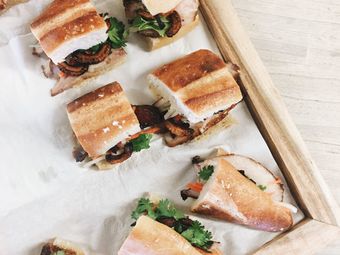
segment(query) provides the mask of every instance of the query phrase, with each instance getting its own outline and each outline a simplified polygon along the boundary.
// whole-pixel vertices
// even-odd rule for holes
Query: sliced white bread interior
[[[218,255],[220,254],[217,248],[214,248],[212,253],[207,253],[198,249],[194,247],[183,237],[173,229],[146,216],[141,216],[137,221],[136,225],[134,226],[129,235],[118,252],[118,255],[139,255],[143,254],[162,255],[198,255],[205,254]]]
[[[104,20],[97,12],[90,0],[76,0],[72,1],[66,0],[55,0],[31,23],[31,31],[38,40],[46,55],[56,64],[63,62],[68,55],[79,49],[87,49],[102,42],[105,42],[107,38],[107,26]]]
[[[60,77],[55,85],[51,90],[51,96],[55,96],[71,88],[76,88],[87,84],[97,77],[117,67],[125,62],[127,58],[127,54],[123,48],[117,49],[112,49],[112,53],[103,61],[97,64],[90,65],[88,71],[83,74],[79,76],[74,76]]]
[[[102,156],[111,148],[120,142],[124,141],[126,138],[139,132],[140,130],[139,122],[122,88],[118,82],[112,83],[97,89],[73,101],[67,105],[67,111],[71,126],[79,142],[84,150],[88,153],[90,158],[96,158]]]
[[[266,231],[273,232],[283,231],[291,227],[293,223],[292,215],[290,210],[274,201],[270,194],[264,192],[260,189],[251,181],[242,175],[236,168],[223,158],[218,157],[213,159],[209,159],[208,164],[214,165],[214,171],[212,175],[203,187],[198,199],[194,203],[191,208],[192,211],[198,213],[210,216],[216,218],[244,225],[253,228]]]
[[[219,56],[208,50],[199,50],[190,54],[165,65],[157,69],[148,76],[148,81],[151,89],[159,98],[163,98],[171,104],[169,111],[176,114],[180,114],[186,117],[190,123],[197,123],[202,121],[207,118],[211,117],[214,113],[227,109],[238,103],[242,100],[242,93],[233,75],[234,71],[232,66],[226,64]]]

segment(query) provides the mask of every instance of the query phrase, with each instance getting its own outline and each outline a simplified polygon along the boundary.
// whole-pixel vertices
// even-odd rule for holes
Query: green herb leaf
[[[109,17],[110,27],[108,31],[108,41],[111,45],[111,47],[115,49],[119,48],[127,46],[126,45],[126,40],[128,36],[128,30],[125,30],[125,25],[117,19],[113,17]]]
[[[167,199],[160,201],[156,209],[156,213],[157,217],[163,216],[168,217],[172,217],[176,219],[177,220],[185,217],[185,216],[181,211],[177,210],[173,204]]]
[[[134,153],[135,152],[140,152],[141,150],[150,148],[150,142],[152,138],[152,135],[150,134],[141,134],[139,137],[132,140],[130,142],[132,145]]]
[[[268,188],[264,185],[257,185],[257,187],[263,191],[264,191]]]
[[[198,221],[194,221],[191,227],[190,227],[185,231],[181,233],[182,236],[192,244],[203,249],[208,250],[212,245],[213,244],[211,232],[207,231],[203,225],[199,222]]]
[[[214,170],[214,166],[210,165],[206,166],[205,166],[199,171],[198,176],[199,174],[199,179],[203,181],[208,181],[212,174],[213,174]]]
[[[137,208],[132,212],[131,217],[136,220],[138,220],[139,217],[143,215],[148,215],[150,218],[155,219],[156,219],[156,215],[153,209],[153,205],[154,206],[148,198],[141,198],[138,202]]]
[[[150,20],[146,20],[140,16],[138,16],[133,20],[131,28],[129,29],[133,32],[148,30],[150,29],[153,30],[157,31],[158,33],[161,37],[165,37],[166,35],[166,33],[169,29],[171,25],[170,21],[164,16],[159,16],[159,20],[165,25],[161,28],[157,20],[156,19]]]

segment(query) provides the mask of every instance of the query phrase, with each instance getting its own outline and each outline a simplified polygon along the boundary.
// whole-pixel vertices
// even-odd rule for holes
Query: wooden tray
[[[297,255],[314,253],[334,240],[340,238],[340,210],[312,159],[278,92],[250,40],[244,30],[230,0],[201,0],[201,11],[210,30],[217,43],[221,53],[225,60],[229,60],[238,65],[241,71],[241,79],[240,84],[245,96],[245,101],[258,127],[280,168],[297,203],[306,216],[303,220],[292,228],[261,247],[252,254],[259,255],[273,255],[292,254]]]

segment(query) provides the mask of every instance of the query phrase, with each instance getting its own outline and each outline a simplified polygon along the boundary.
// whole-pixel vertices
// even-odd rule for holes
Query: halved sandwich
[[[297,209],[292,205],[282,202],[283,198],[283,186],[279,178],[275,177],[270,171],[257,162],[249,158],[240,155],[228,154],[220,150],[217,156],[203,161],[196,157],[194,161],[197,171],[197,181],[187,185],[187,188],[181,191],[181,196],[185,200],[189,197],[195,200],[191,206],[191,210],[197,213],[240,224],[257,229],[272,232],[276,232],[283,231],[291,227],[293,223],[292,212],[296,213]]]
[[[157,101],[155,105],[165,112],[165,127],[167,131],[165,137],[167,145],[171,147],[185,143],[203,134],[208,130],[226,119],[229,113],[242,99],[242,94],[239,86],[236,80],[239,74],[238,67],[230,63],[225,63],[219,56],[208,50],[199,50],[158,68],[148,75],[148,81]]]
[[[149,50],[153,50],[169,44],[177,40],[195,28],[199,22],[198,10],[199,4],[199,0],[169,0],[165,1],[153,0],[123,0],[127,19],[131,25],[130,30],[136,32],[145,38],[148,44]]]
[[[212,240],[212,233],[207,230],[199,221],[191,219],[175,208],[173,204],[168,200],[152,201],[148,198],[141,198],[138,203],[137,208],[132,212],[132,217],[136,222],[132,224],[133,228],[129,235],[118,252],[118,255],[147,255],[151,254],[156,255],[199,255],[204,254],[219,255],[223,254],[219,250],[216,243]]]
[[[119,83],[114,82],[87,94],[73,101],[67,105],[67,111],[70,123],[80,147],[73,152],[77,162],[81,162],[87,159],[89,165],[97,164],[100,169],[106,169],[115,164],[120,163],[130,158],[133,153],[149,148],[149,144],[152,136],[149,129],[141,130],[139,121],[133,107],[128,100]]]
[[[69,241],[64,240],[57,238],[52,241],[45,244],[42,248],[40,255],[85,255],[84,251],[79,247],[75,244]]]
[[[49,59],[49,61],[45,68],[44,72],[47,77],[56,79],[57,83],[51,91],[51,95],[54,96],[68,89],[79,86],[123,63],[126,58],[126,53],[123,48],[125,45],[127,34],[123,23],[119,21],[115,18],[109,17],[105,14],[99,15],[90,0],[78,0],[74,1],[64,0],[55,0],[31,23],[31,31],[39,42],[42,49]]]

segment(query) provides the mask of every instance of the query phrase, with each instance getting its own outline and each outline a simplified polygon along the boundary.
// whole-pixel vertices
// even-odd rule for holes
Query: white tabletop
[[[294,120],[332,192],[340,204],[340,0],[232,0],[243,24],[263,61],[268,69],[286,104]],[[340,248],[340,240],[319,253],[323,255],[339,254]]]

